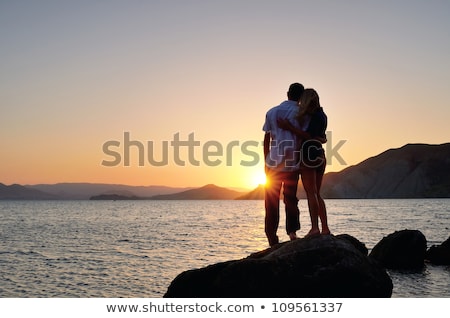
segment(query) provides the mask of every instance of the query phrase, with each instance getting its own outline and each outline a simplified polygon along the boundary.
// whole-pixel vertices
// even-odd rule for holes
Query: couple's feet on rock
[[[329,229],[328,228],[324,229],[323,228],[321,233],[318,228],[312,228],[305,236],[305,238],[316,237],[316,236],[325,235],[331,235],[331,233]]]
[[[311,229],[305,236],[305,238],[316,237],[316,236],[325,235],[331,235],[331,233],[329,229],[327,227],[326,229],[322,229],[322,233],[319,229]],[[298,239],[296,232],[292,232],[288,234],[291,241]]]
[[[326,235],[331,235],[331,233],[329,229],[327,227],[326,229],[322,229],[322,231],[321,233],[319,229],[311,229],[304,237],[304,238],[317,237],[315,236]],[[273,239],[269,240],[269,244],[272,248],[275,245],[279,244],[279,240],[277,235]],[[296,233],[297,232],[292,232],[288,234],[290,240],[293,241],[299,238]]]
[[[273,247],[279,244],[280,243],[279,240],[278,236],[274,236],[276,237],[270,238],[268,239],[270,247]],[[296,232],[292,232],[288,234],[291,241],[298,239]]]
[[[321,233],[319,229],[316,229],[314,228],[310,230],[305,236],[305,238],[309,238],[313,237],[320,236]]]

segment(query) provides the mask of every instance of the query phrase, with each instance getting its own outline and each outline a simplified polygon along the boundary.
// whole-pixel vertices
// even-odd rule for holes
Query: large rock
[[[450,265],[450,236],[447,240],[440,245],[435,245],[431,246],[429,250],[426,253],[426,260],[430,261],[432,264],[439,265]]]
[[[335,237],[337,238],[346,240],[350,243],[357,249],[362,253],[365,255],[368,255],[368,250],[364,243],[360,242],[359,240],[352,236],[348,234],[340,234]]]
[[[385,270],[378,263],[360,251],[346,238],[339,238],[329,235],[283,243],[269,249],[253,254],[246,258],[211,265],[204,268],[185,271],[176,277],[170,285],[164,297],[212,297],[216,298],[225,297],[237,298],[246,297],[250,298],[261,297],[275,298],[280,297],[294,298],[307,297],[391,297],[393,284]]]
[[[388,235],[375,245],[369,256],[372,257],[381,263],[386,268],[391,269],[414,270],[424,268],[424,262],[427,245],[427,241],[424,235],[419,230],[401,230]]]

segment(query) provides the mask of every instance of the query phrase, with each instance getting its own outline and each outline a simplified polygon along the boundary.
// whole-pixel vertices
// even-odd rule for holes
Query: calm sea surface
[[[251,253],[267,248],[267,244],[263,229],[264,201],[0,201],[0,297],[102,297],[111,298],[122,297],[151,298],[162,297],[173,278],[182,271],[205,266],[213,263],[246,257]],[[397,230],[408,229],[418,229],[426,236],[429,246],[441,243],[450,236],[450,199],[433,200],[327,200],[330,227],[334,235],[345,233],[355,236],[370,249],[385,236]],[[390,271],[394,286],[393,297],[450,297],[450,267],[427,265],[420,273],[402,273]],[[299,233],[302,237],[308,232],[309,222],[306,203],[303,199],[300,203],[302,228]],[[281,226],[278,233],[282,240],[288,240]],[[285,224],[283,215],[280,224]]]

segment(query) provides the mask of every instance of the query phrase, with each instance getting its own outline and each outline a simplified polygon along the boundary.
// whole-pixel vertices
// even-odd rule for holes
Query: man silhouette
[[[289,120],[292,125],[299,128],[297,117],[299,110],[298,102],[304,91],[304,85],[297,83],[291,84],[287,93],[288,100],[284,101],[279,105],[272,108],[266,113],[266,119],[262,130],[265,131],[264,144],[265,169],[267,180],[267,184],[265,190],[265,232],[270,246],[280,243],[277,234],[280,216],[280,195],[281,187],[283,187],[283,193],[286,217],[286,231],[291,240],[297,239],[296,231],[300,229],[298,202],[296,194],[299,180],[298,164],[299,156],[298,138],[295,134],[288,130],[281,129],[278,125],[278,119],[284,119]]]

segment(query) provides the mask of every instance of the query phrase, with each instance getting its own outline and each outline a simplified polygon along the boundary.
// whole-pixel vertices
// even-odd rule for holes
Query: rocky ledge
[[[328,235],[309,238],[305,238],[283,243],[240,260],[234,260],[211,265],[200,269],[188,270],[178,275],[171,283],[164,297],[168,298],[172,297],[233,298],[245,298],[266,297],[271,298],[286,297],[290,298],[309,297],[366,297],[391,297],[393,286],[392,281],[382,264],[367,254],[367,247],[355,238],[349,235]]]

